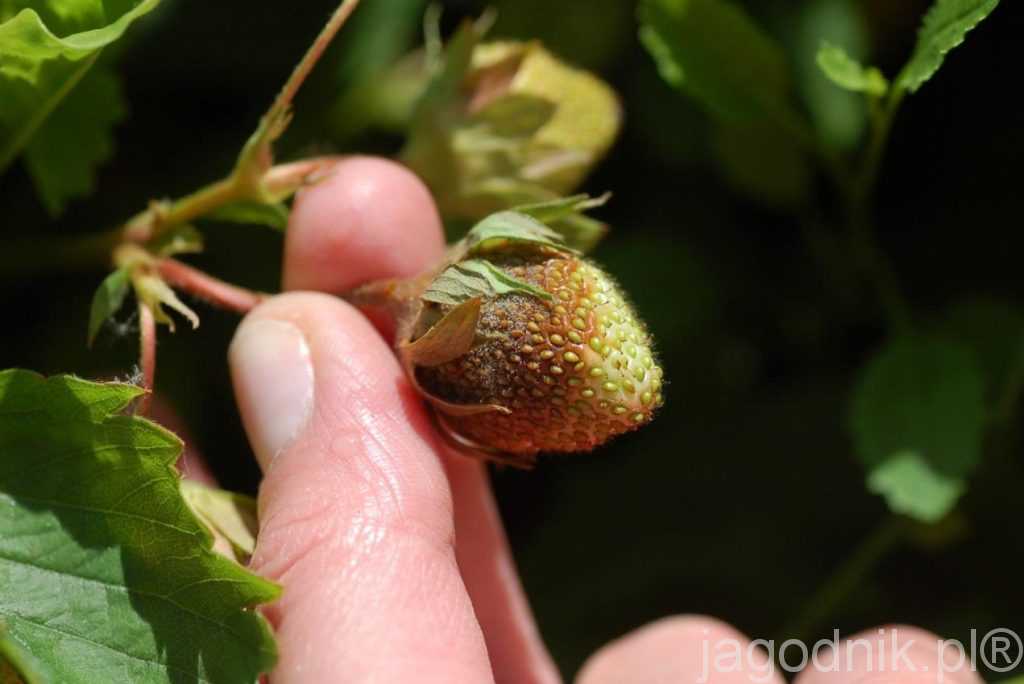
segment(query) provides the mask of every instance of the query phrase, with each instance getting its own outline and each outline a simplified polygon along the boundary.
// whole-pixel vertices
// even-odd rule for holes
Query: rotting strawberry
[[[414,384],[431,404],[446,435],[465,449],[498,461],[528,467],[538,452],[587,452],[611,438],[648,423],[662,402],[662,371],[655,358],[650,336],[617,285],[606,273],[564,243],[561,237],[538,219],[582,210],[603,201],[578,197],[494,214],[477,224],[462,241],[453,246],[443,267],[423,278],[385,286],[384,293],[405,304],[396,347]]]

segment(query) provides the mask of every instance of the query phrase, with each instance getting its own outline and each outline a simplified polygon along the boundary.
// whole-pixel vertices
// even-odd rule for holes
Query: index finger
[[[285,290],[308,290],[339,293],[374,279],[414,276],[435,264],[445,252],[440,218],[427,189],[409,171],[390,161],[369,157],[342,158],[326,178],[301,193],[296,200],[285,241],[283,284]]]

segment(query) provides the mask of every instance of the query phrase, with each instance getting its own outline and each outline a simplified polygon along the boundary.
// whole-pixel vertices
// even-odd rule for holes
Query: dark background
[[[848,396],[857,370],[884,340],[884,317],[870,291],[819,265],[803,237],[797,215],[753,202],[724,182],[711,147],[706,114],[661,81],[636,36],[633,4],[622,0],[511,0],[495,2],[501,17],[492,35],[542,38],[551,49],[609,79],[624,99],[624,134],[584,189],[616,193],[600,214],[615,230],[594,256],[620,279],[654,333],[668,380],[667,405],[653,425],[586,456],[545,458],[534,472],[495,471],[496,492],[541,630],[565,673],[573,673],[595,647],[645,622],[673,613],[710,613],[757,637],[784,639],[783,627],[886,517],[884,501],[868,493],[845,426]],[[81,232],[112,226],[156,196],[176,196],[220,176],[334,4],[331,0],[279,3],[166,1],[159,11],[140,22],[117,57],[131,114],[117,130],[117,154],[101,171],[96,196],[73,204],[57,222],[47,218],[20,166],[0,178],[0,237]],[[877,232],[919,317],[928,320],[965,297],[986,296],[1019,305],[1022,296],[1020,208],[1024,120],[1015,101],[1019,91],[1024,13],[1018,3],[1004,2],[900,113],[878,191]],[[886,554],[823,625],[822,637],[891,621],[908,622],[963,640],[1001,625],[1023,631],[1021,492],[1024,474],[1018,433],[1010,431],[1006,447],[982,462],[950,533],[938,544],[907,542]],[[0,280],[0,365],[93,376],[128,373],[136,358],[132,322],[105,332],[92,352],[83,346],[90,298],[101,273]],[[233,404],[224,357],[237,317],[199,305],[202,328],[161,335],[157,388],[184,417],[193,439],[227,487],[254,492],[258,477]],[[359,77],[364,58],[352,46],[418,42],[420,3],[415,0],[363,0],[391,5],[386,21],[356,17],[300,97],[296,125],[283,142],[286,156],[341,150],[393,152],[400,141],[383,135],[341,140],[331,132],[345,127],[318,114]],[[221,224],[206,231],[208,253],[191,261],[226,279],[264,290],[277,287],[281,238],[270,230]],[[925,1],[875,0],[858,4],[870,30],[873,59],[891,76],[908,57]],[[813,0],[746,3],[771,33],[783,40]],[[483,2],[447,2],[445,28],[483,8]]]

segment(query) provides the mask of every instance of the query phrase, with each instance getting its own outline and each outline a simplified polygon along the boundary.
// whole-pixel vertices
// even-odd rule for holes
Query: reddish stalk
[[[151,402],[154,385],[156,365],[156,323],[151,309],[141,301],[138,306],[140,326],[140,352],[139,363],[142,375],[141,383],[146,392],[139,400],[135,414],[144,416],[148,414]]]
[[[162,279],[168,284],[210,303],[215,306],[242,314],[246,313],[267,298],[267,294],[252,291],[226,282],[209,275],[182,262],[168,258],[157,261],[157,270]]]

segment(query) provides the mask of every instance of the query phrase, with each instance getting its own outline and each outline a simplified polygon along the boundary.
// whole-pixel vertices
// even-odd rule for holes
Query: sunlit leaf
[[[15,14],[0,25],[0,142],[0,172],[20,153],[26,151],[31,174],[48,209],[58,211],[68,199],[87,193],[92,187],[94,168],[110,155],[109,128],[123,114],[117,87],[109,74],[89,75],[89,71],[102,49],[118,39],[134,21],[154,8],[160,0],[143,0],[133,5],[122,2],[120,12],[112,12],[112,5],[98,0],[68,0],[64,2],[40,2]],[[47,25],[35,7],[40,9],[54,26]],[[69,139],[75,143],[71,148],[66,147]],[[76,85],[85,89],[76,94]]]
[[[466,244],[470,254],[481,254],[498,249],[510,243],[517,243],[563,250],[567,249],[560,234],[531,216],[517,211],[506,211],[492,214],[475,225],[466,236]]]
[[[936,0],[924,17],[913,54],[896,79],[897,87],[915,92],[936,73],[948,53],[963,42],[967,33],[974,28],[998,6],[1000,0]]]
[[[852,399],[850,422],[857,454],[869,472],[868,483],[873,490],[885,493],[889,502],[898,501],[899,511],[930,522],[948,512],[963,489],[962,483],[974,469],[980,456],[985,419],[984,384],[980,369],[970,351],[957,343],[936,337],[909,336],[895,340],[874,357],[862,373]],[[918,479],[921,483],[903,482],[902,478]],[[930,472],[927,481],[920,473],[926,469]]]
[[[89,196],[94,190],[94,180],[97,168],[112,156],[114,148],[112,129],[123,117],[125,112],[119,84],[115,74],[100,65],[92,68],[37,130],[24,150],[24,160],[42,202],[51,215],[59,214],[69,200]]]
[[[508,275],[488,261],[481,259],[470,259],[450,266],[435,279],[423,294],[423,300],[442,304],[457,305],[478,297],[492,297],[505,294],[522,294],[550,300],[551,295],[531,284]]]
[[[44,681],[65,684],[105,682],[252,682],[275,662],[275,647],[267,624],[252,608],[277,597],[278,588],[211,550],[212,539],[189,510],[179,491],[179,476],[173,466],[181,451],[181,442],[171,433],[149,421],[122,413],[143,391],[136,386],[114,383],[95,383],[64,375],[47,379],[25,370],[0,371],[0,572],[0,619],[8,637],[32,656]]]

